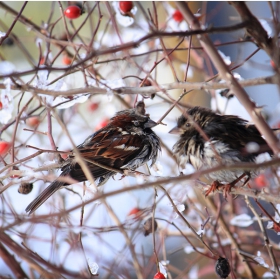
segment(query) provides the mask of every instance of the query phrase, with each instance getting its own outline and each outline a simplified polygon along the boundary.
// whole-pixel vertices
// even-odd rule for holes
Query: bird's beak
[[[172,134],[182,134],[183,132],[183,130],[177,126],[176,126],[170,130],[169,133]]]
[[[144,128],[151,128],[157,125],[158,124],[154,121],[150,119],[144,124]]]

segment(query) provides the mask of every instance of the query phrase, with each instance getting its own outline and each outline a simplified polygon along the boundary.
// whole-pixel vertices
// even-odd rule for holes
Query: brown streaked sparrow
[[[103,168],[88,161],[92,161],[107,167],[119,170],[134,170],[141,166],[150,160],[152,161],[151,165],[155,163],[160,149],[160,141],[157,135],[150,129],[158,124],[151,120],[148,114],[145,114],[145,102],[139,101],[134,109],[130,109],[117,112],[107,125],[90,136],[81,144],[76,147],[84,159],[92,175],[99,185],[103,184],[112,176],[117,173],[116,171]],[[80,182],[88,180],[87,179],[80,165],[76,162],[74,152],[72,152],[61,166],[62,173],[59,176],[68,176]],[[30,215],[47,200],[51,195],[64,186],[68,185],[67,183],[57,180],[49,185],[40,195],[27,206],[26,210]]]
[[[272,156],[272,152],[256,127],[240,117],[231,115],[219,115],[208,109],[197,106],[187,110],[186,114],[179,117],[177,124],[169,133],[178,134],[181,136],[174,146],[173,150],[178,160],[179,165],[183,167],[186,163],[190,163],[196,170],[207,169],[220,165],[230,165],[243,162],[255,162],[257,156],[262,152],[269,152]],[[224,197],[237,182],[245,177],[247,177],[243,185],[247,183],[251,177],[255,177],[259,171],[253,171],[240,169],[234,170],[221,170],[210,173],[204,176],[210,180],[214,181],[205,195],[209,195],[211,191],[216,190],[219,186],[224,186]],[[204,133],[204,136],[198,131],[197,126],[201,128]],[[250,147],[256,148],[250,152]]]

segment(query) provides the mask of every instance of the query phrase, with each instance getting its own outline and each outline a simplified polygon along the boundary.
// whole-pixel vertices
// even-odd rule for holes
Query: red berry
[[[270,63],[273,69],[276,70],[277,68],[273,60],[270,60]]]
[[[181,12],[178,10],[176,10],[173,14],[172,16],[175,21],[180,22],[183,20],[183,16]]]
[[[133,2],[131,1],[119,1],[119,7],[120,11],[126,14],[126,13],[130,12],[133,7]]]
[[[95,129],[96,131],[104,127],[109,123],[109,119],[107,118],[103,120],[95,127]]]
[[[143,87],[150,86],[152,85],[151,81],[148,79],[147,78],[143,84]]]
[[[131,210],[130,211],[128,214],[128,216],[131,215],[135,215],[140,212],[142,211],[142,210],[136,207]]]
[[[279,233],[280,231],[280,223],[275,223],[274,221],[273,226],[273,228],[275,232]]]
[[[31,117],[26,120],[27,125],[31,127],[36,127],[40,124],[40,120],[39,117],[35,116]]]
[[[3,156],[6,154],[11,146],[11,143],[3,141],[0,141],[0,155]]]
[[[154,276],[153,280],[154,279],[166,279],[164,275],[160,272],[157,272]]]
[[[259,176],[255,178],[255,182],[258,187],[264,187],[268,185],[267,178],[266,180],[265,174],[260,174]]]
[[[64,65],[70,65],[72,63],[72,59],[67,56],[66,54],[64,57],[63,55],[63,60],[62,61]]]
[[[75,6],[71,6],[67,7],[68,8],[64,11],[64,15],[70,19],[75,19],[79,17],[80,17],[81,13],[82,15],[82,10],[77,6],[73,5]]]
[[[143,213],[142,209],[136,207],[132,209],[131,209],[129,213],[128,212],[128,216],[133,216],[133,218],[137,220],[141,218],[141,216]]]
[[[88,107],[89,111],[94,112],[97,108],[98,110],[99,104],[100,103],[93,102],[91,102]]]
[[[4,109],[3,108],[3,105],[1,101],[0,102],[0,110]]]
[[[41,57],[39,64],[42,65],[46,64],[45,63],[45,57]]]

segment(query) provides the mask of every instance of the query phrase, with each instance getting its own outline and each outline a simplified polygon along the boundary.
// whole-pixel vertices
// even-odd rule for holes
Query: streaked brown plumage
[[[219,165],[230,165],[242,162],[255,162],[257,155],[265,151],[272,153],[264,139],[254,125],[249,123],[245,120],[233,115],[220,115],[215,113],[208,109],[200,107],[194,107],[186,111],[189,119],[182,115],[178,120],[177,126],[170,131],[170,133],[180,134],[180,138],[174,146],[173,149],[180,165],[183,166],[187,163],[192,164],[195,169],[207,169]],[[213,186],[220,186],[220,182],[228,184],[232,187],[232,182],[236,183],[240,177],[253,177],[259,172],[247,170],[238,169],[236,170],[220,170],[216,172],[209,173],[206,178],[217,181]],[[252,143],[256,143],[259,148],[253,152],[248,152],[248,146]],[[196,128],[195,123],[199,126],[210,140],[208,142]]]
[[[85,161],[94,161],[105,166],[120,170],[134,170],[150,160],[154,164],[157,158],[158,152],[160,149],[160,142],[158,136],[150,129],[157,124],[148,117],[145,113],[145,105],[142,101],[137,103],[136,108],[118,112],[111,120],[108,125],[91,135],[81,144],[77,146],[78,149]],[[62,172],[60,176],[69,176],[80,182],[88,180],[87,179],[81,167],[75,160],[75,155],[72,153],[63,164],[61,168]],[[39,207],[54,193],[62,187],[68,184],[60,181],[54,181],[33,201],[27,206],[26,210],[30,215]],[[92,163],[87,162],[88,167],[95,180],[101,185],[105,183],[112,175],[117,174],[114,171],[103,168]]]

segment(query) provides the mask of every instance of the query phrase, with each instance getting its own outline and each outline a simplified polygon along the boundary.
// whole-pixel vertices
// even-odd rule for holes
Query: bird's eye
[[[190,127],[191,125],[188,121],[185,125],[186,127]]]
[[[135,126],[139,126],[140,125],[139,121],[135,120],[133,121],[131,122],[133,122]]]

